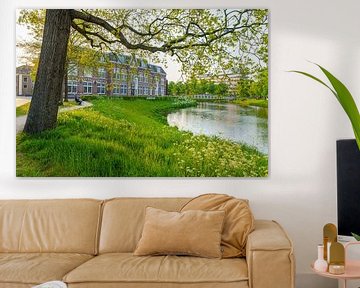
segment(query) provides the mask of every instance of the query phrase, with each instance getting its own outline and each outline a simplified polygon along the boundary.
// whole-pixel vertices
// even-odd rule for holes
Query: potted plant
[[[349,91],[344,84],[323,67],[315,63],[313,64],[317,65],[324,74],[329,81],[331,85],[326,84],[325,82],[314,76],[308,73],[301,71],[295,71],[297,70],[289,71],[304,75],[320,83],[329,89],[335,96],[343,108],[349,119],[352,125],[358,149],[360,150],[360,114],[353,97]],[[358,241],[360,241],[360,235],[353,233],[351,233],[354,238]]]
[[[352,233],[352,236],[358,241],[360,241],[360,235],[358,235],[354,233]]]

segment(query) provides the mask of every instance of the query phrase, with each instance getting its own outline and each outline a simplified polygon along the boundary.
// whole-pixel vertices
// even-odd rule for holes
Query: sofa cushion
[[[101,210],[102,201],[87,199],[66,199],[62,200],[0,200],[0,253],[15,252],[37,253],[44,252],[95,254],[97,250],[97,241]]]
[[[184,256],[134,256],[130,253],[111,253],[98,256],[78,267],[64,277],[64,281],[71,284],[78,283],[98,283],[102,282],[115,283],[157,283],[159,288],[162,283],[229,283],[245,281],[247,284],[248,276],[247,265],[245,260],[240,258],[228,259],[212,259]],[[145,285],[144,287],[150,287]]]
[[[254,218],[248,204],[248,200],[241,200],[225,194],[203,194],[191,200],[182,207],[181,211],[196,210],[205,210],[214,211],[222,210],[226,212],[221,242],[223,253],[222,258],[240,257],[246,257],[246,243],[248,235],[254,228]]]
[[[225,213],[224,211],[209,211],[193,210],[182,212],[170,212],[150,207],[147,206],[144,226],[141,238],[133,255],[141,256],[148,255],[189,255],[212,258],[221,258],[221,248],[220,250],[221,235]]]
[[[184,204],[189,201],[189,198],[118,198],[105,201],[103,211],[99,248],[99,253],[133,252],[141,236],[144,221],[145,209],[148,206],[169,211],[179,211]]]
[[[59,253],[0,253],[0,283],[5,283],[12,284],[10,283],[25,284],[38,284],[54,280],[61,280],[63,276],[72,270],[93,257],[94,256],[83,254]]]

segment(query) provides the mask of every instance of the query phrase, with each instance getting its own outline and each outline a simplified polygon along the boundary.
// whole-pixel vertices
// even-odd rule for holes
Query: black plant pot
[[[337,198],[338,220],[338,231],[339,235],[347,236],[351,236],[351,232],[358,234],[360,234],[360,151],[354,138],[349,140],[337,140]]]

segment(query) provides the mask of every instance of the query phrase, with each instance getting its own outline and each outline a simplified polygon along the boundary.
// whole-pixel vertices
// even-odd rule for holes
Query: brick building
[[[31,67],[27,65],[23,65],[16,68],[16,95],[19,96],[32,96],[33,92],[33,83],[31,77],[30,78]]]
[[[106,56],[108,61],[100,61],[96,68],[86,67],[80,67],[70,64],[68,71],[68,94],[70,97],[76,94],[85,95],[131,96],[163,96],[167,94],[167,84],[166,73],[162,67],[148,63],[143,59],[135,58],[131,56],[108,54]]]

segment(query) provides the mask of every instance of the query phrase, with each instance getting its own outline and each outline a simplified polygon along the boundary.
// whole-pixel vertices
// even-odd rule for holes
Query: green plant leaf
[[[357,140],[359,140],[358,136],[360,136],[360,115],[355,102],[351,94],[344,84],[335,77],[328,71],[324,68],[319,65],[318,66],[323,72],[329,80],[332,85],[337,93],[339,102],[342,106],[347,114],[352,124],[355,135]],[[359,148],[360,150],[360,145]]]
[[[301,74],[306,76],[320,83],[329,89],[335,96],[343,108],[349,119],[352,125],[355,137],[360,151],[360,114],[355,102],[351,94],[344,84],[328,71],[325,68],[315,63],[314,64],[318,66],[325,75],[330,82],[333,88],[332,88],[324,82],[318,78],[308,73],[300,71],[288,71],[293,72]]]
[[[335,91],[329,86],[324,82],[318,78],[308,73],[296,70],[291,70],[287,72],[292,72],[304,75],[320,83],[326,87],[338,98],[338,97]]]
[[[351,233],[354,238],[358,241],[360,241],[360,235],[354,234],[356,233]]]

